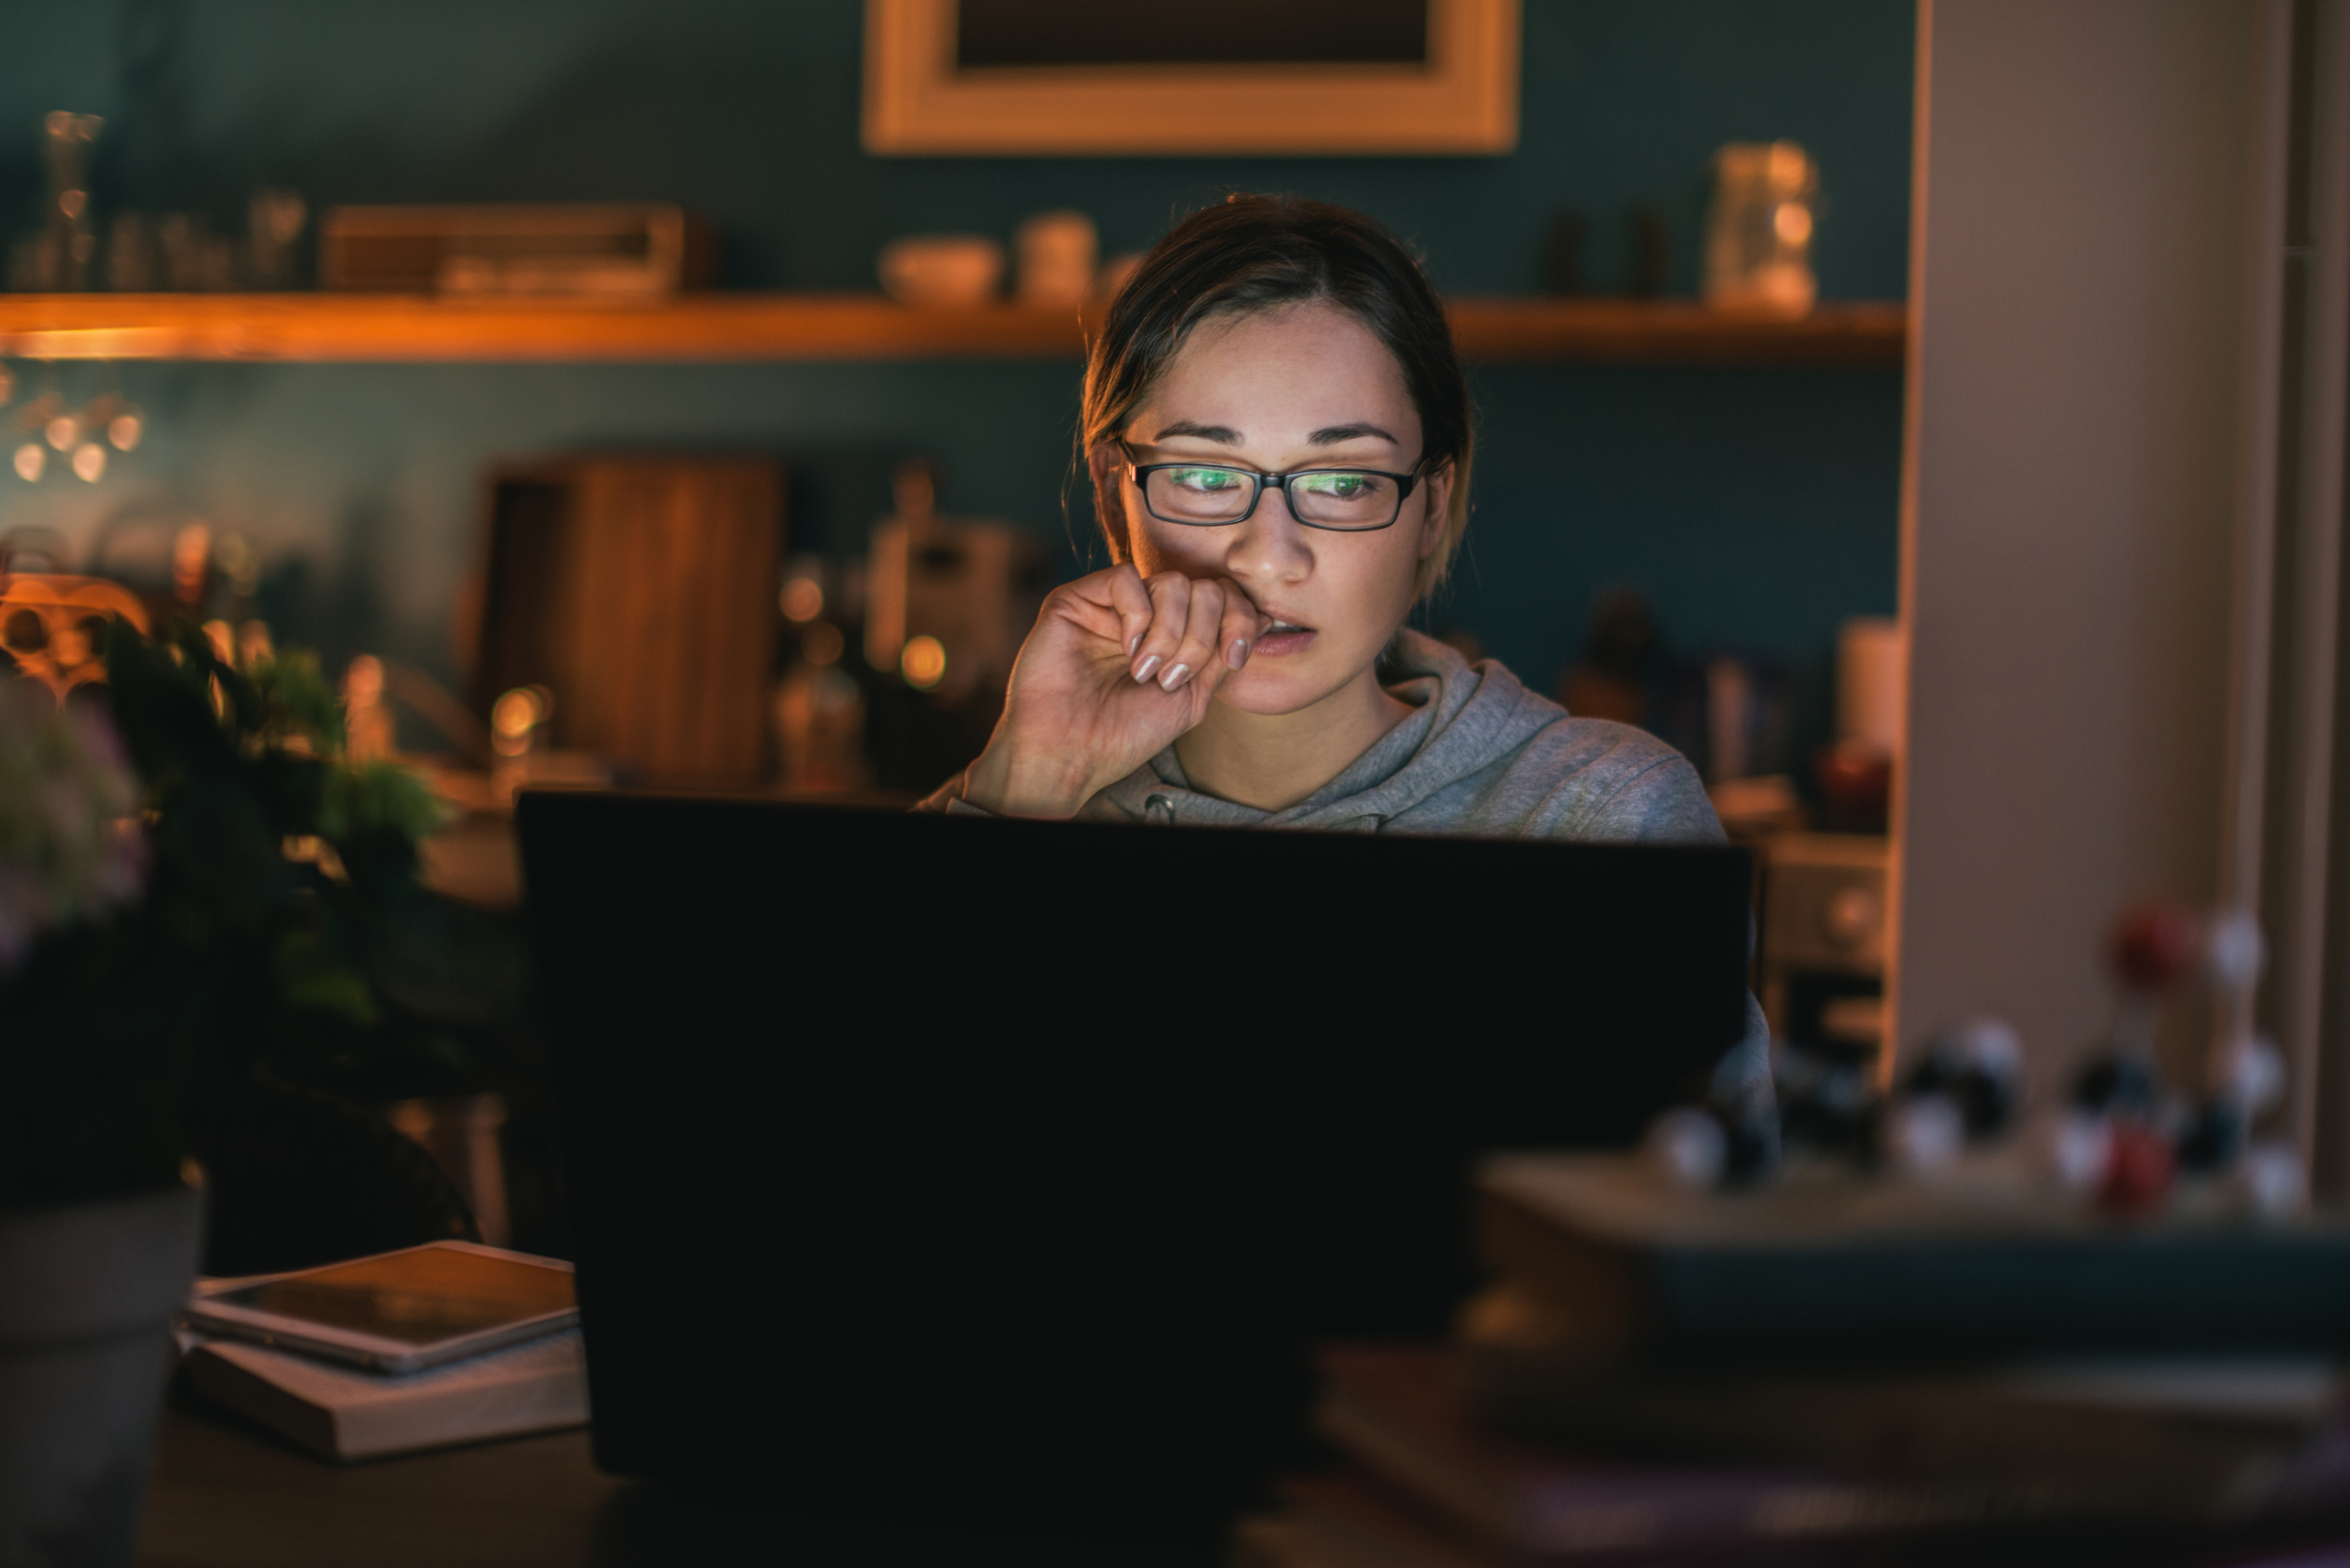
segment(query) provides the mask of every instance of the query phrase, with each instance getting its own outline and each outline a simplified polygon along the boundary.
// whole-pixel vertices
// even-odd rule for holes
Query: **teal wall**
[[[1525,0],[1523,135],[1518,151],[1499,159],[868,160],[857,148],[859,0],[88,0],[14,16],[0,59],[0,213],[33,212],[37,116],[61,107],[109,117],[96,188],[102,208],[208,208],[225,224],[255,184],[293,184],[317,203],[426,199],[659,198],[686,201],[725,227],[724,279],[736,286],[867,287],[879,245],[902,232],[972,229],[1005,236],[1027,212],[1076,205],[1097,217],[1107,251],[1145,247],[1172,215],[1233,188],[1287,190],[1364,206],[1420,246],[1440,286],[1457,293],[1532,292],[1544,232],[1562,206],[1588,215],[1595,284],[1622,280],[1627,204],[1660,208],[1672,232],[1676,291],[1693,292],[1708,155],[1722,140],[1796,137],[1819,158],[1828,203],[1815,249],[1825,295],[1898,297],[1905,282],[1912,18],[1907,0]],[[478,475],[496,457],[594,444],[760,449],[793,462],[800,545],[855,549],[896,453],[936,456],[950,511],[1007,516],[1049,535],[1076,570],[1060,508],[1077,373],[1075,365],[829,365],[654,368],[133,366],[15,369],[31,391],[53,373],[73,399],[119,381],[152,415],[152,440],[97,485],[0,477],[0,525],[47,524],[79,546],[201,514],[260,548],[286,629],[337,654],[376,648],[445,671],[448,600],[478,525]],[[1816,699],[1838,618],[1893,607],[1901,384],[1896,372],[1511,367],[1475,376],[1485,435],[1470,552],[1438,621],[1467,628],[1541,687],[1572,657],[1593,593],[1611,582],[1644,586],[1679,651],[1732,650],[1784,663]]]

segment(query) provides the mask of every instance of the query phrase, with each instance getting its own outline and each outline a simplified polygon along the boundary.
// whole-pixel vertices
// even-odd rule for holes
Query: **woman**
[[[1055,590],[1015,661],[1003,717],[983,753],[931,806],[1031,816],[1718,843],[1720,830],[1696,772],[1670,747],[1627,725],[1572,717],[1491,661],[1477,665],[1402,624],[1411,607],[1442,582],[1465,528],[1472,439],[1467,393],[1439,300],[1417,265],[1393,238],[1359,213],[1311,202],[1241,196],[1186,218],[1153,250],[1112,306],[1087,367],[1080,441],[1113,566]]]
[[[1113,303],[1089,356],[1079,440],[1113,566],[1054,591],[1014,662],[1002,718],[983,753],[926,807],[1040,817],[1717,844],[1723,836],[1696,772],[1673,749],[1634,727],[1570,715],[1491,660],[1477,664],[1403,625],[1410,607],[1442,581],[1466,526],[1473,437],[1467,392],[1439,299],[1418,265],[1391,235],[1360,213],[1318,202],[1242,195],[1182,221],[1151,252]],[[1766,1082],[1765,1033],[1750,1001],[1750,1038],[1727,1068],[1735,1083]]]

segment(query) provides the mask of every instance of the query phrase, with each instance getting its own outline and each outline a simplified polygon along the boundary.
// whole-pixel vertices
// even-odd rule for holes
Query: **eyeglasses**
[[[1418,472],[1397,472],[1353,468],[1312,469],[1275,474],[1199,462],[1136,464],[1129,449],[1127,476],[1140,487],[1148,512],[1160,521],[1189,526],[1216,526],[1242,523],[1253,515],[1266,486],[1280,488],[1293,516],[1304,525],[1336,531],[1371,531],[1391,526],[1420,477]]]

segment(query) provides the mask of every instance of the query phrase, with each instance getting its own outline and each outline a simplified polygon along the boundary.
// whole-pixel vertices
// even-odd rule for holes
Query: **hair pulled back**
[[[1393,353],[1421,424],[1424,442],[1417,471],[1431,474],[1451,464],[1454,476],[1440,543],[1418,567],[1413,597],[1421,598],[1443,580],[1466,526],[1473,433],[1468,392],[1441,305],[1419,265],[1385,227],[1352,208],[1291,197],[1240,194],[1185,217],[1149,252],[1110,305],[1102,327],[1090,347],[1079,427],[1080,457],[1118,436],[1139,404],[1202,322],[1322,300],[1354,316]],[[1121,507],[1097,488],[1095,514],[1115,560],[1131,557]]]

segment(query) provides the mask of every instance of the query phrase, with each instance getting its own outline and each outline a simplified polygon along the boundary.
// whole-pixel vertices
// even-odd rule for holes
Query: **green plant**
[[[291,653],[238,667],[223,660],[199,628],[178,625],[148,639],[118,621],[108,635],[105,688],[95,697],[136,777],[139,812],[131,827],[145,870],[143,894],[131,902],[91,900],[57,910],[11,969],[0,969],[0,1206],[104,1195],[170,1180],[179,1169],[191,1117],[233,1101],[264,1078],[350,1091],[450,1082],[519,1004],[522,971],[515,944],[498,921],[432,894],[418,881],[418,840],[437,824],[439,804],[408,769],[345,760],[339,706],[310,655]],[[0,836],[0,877],[13,850]],[[97,733],[85,717],[71,732]]]

